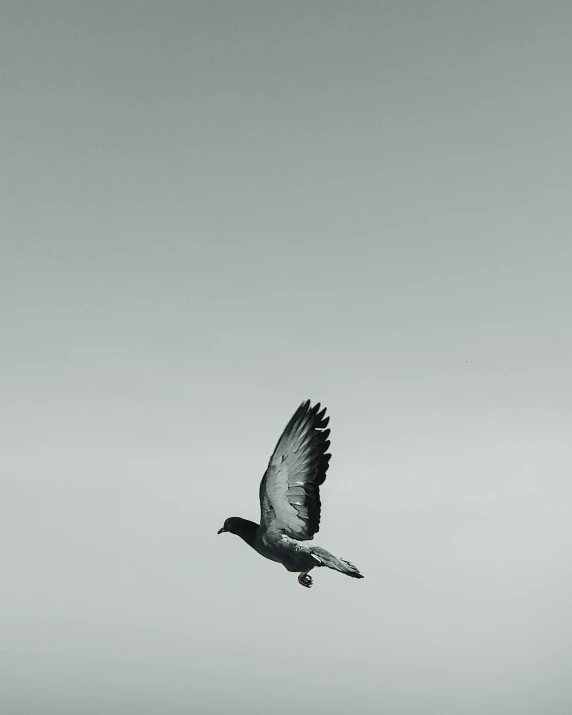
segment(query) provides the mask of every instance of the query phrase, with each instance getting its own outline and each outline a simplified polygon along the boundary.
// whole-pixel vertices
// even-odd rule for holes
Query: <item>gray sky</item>
[[[3,715],[240,715],[244,713],[362,715],[566,715],[572,711],[571,435],[572,187],[571,2],[164,1],[30,2],[0,2],[1,214],[1,476],[0,709]],[[355,563],[367,577],[360,582],[318,570],[312,592],[298,586],[295,576],[251,551],[237,537],[215,535],[228,515],[258,519],[258,485],[275,442],[294,409],[307,396],[328,406],[332,421],[332,466],[324,490],[320,544]]]

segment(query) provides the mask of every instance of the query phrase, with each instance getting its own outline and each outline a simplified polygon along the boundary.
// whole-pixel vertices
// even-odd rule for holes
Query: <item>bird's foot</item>
[[[305,587],[310,588],[312,587],[313,579],[309,576],[307,572],[302,572],[298,577],[298,581],[301,585]]]

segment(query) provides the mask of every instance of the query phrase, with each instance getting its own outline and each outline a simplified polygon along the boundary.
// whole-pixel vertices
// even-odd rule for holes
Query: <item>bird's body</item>
[[[286,427],[274,451],[260,486],[261,524],[237,517],[228,518],[220,532],[235,533],[260,554],[264,557],[282,564],[288,571],[300,573],[299,583],[309,588],[313,583],[307,572],[316,567],[325,566],[355,578],[363,578],[358,569],[347,561],[338,558],[319,546],[308,543],[319,529],[321,507],[319,487],[325,480],[330,458],[327,426],[329,418],[325,417],[325,408],[321,413],[319,403],[313,408],[308,400],[299,407]]]

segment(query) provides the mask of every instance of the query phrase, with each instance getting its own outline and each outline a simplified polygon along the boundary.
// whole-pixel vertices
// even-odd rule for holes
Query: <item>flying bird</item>
[[[296,411],[285,428],[275,448],[261,482],[259,492],[261,512],[260,524],[238,517],[227,518],[218,533],[230,532],[237,535],[264,557],[282,564],[289,572],[299,572],[298,581],[303,587],[311,588],[313,580],[309,573],[315,567],[328,567],[354,578],[364,578],[358,569],[348,561],[338,558],[323,548],[309,543],[319,530],[321,510],[320,493],[319,489],[325,480],[331,455],[328,451],[330,445],[328,423],[330,418],[325,416],[326,408],[320,411],[320,402],[313,407],[308,399]]]

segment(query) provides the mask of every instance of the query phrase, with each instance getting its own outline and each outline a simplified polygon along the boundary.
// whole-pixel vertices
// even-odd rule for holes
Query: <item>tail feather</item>
[[[343,567],[337,566],[335,568],[342,573],[354,578],[365,578],[360,572],[354,565],[347,561],[343,559],[338,559],[342,566]]]
[[[315,547],[312,551],[315,558],[322,565],[354,578],[365,578],[356,567],[348,561],[337,557],[325,550],[319,547]]]

